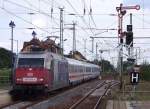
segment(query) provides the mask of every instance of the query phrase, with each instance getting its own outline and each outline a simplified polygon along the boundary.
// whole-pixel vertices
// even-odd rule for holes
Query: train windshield
[[[44,67],[44,58],[19,58],[18,63],[18,67]]]

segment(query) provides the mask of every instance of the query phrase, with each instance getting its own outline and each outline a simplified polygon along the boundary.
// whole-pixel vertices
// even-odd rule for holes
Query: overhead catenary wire
[[[91,0],[90,1],[90,10],[89,14],[93,23],[96,28],[97,28],[97,26],[94,20],[93,15],[93,14],[92,10],[93,12],[92,8],[92,4]]]
[[[133,17],[141,21],[145,24],[145,23],[150,25],[150,22],[144,19],[133,14]],[[145,28],[144,26],[143,29]]]
[[[70,4],[69,0],[66,0],[69,5],[71,6],[74,11],[74,12],[78,14],[78,13],[71,3]],[[90,25],[87,24],[84,18],[80,16],[79,16],[85,24],[86,25],[88,26],[86,27],[90,27],[91,29]],[[92,29],[89,30],[91,31],[93,35],[91,36],[94,36],[95,35]]]
[[[44,13],[40,10],[41,11],[37,10],[36,9],[37,12],[42,14]],[[46,12],[45,15],[47,14],[50,18],[50,14],[49,16]],[[84,30],[86,29],[82,28],[84,32]],[[43,1],[44,0],[42,0],[42,1]],[[56,20],[56,19],[55,18],[55,20]],[[30,21],[30,23],[31,23],[31,22]],[[80,27],[79,26],[79,28],[80,28]],[[45,29],[45,28],[44,27],[44,29]]]
[[[41,10],[40,12],[38,10],[32,9],[28,7],[21,5],[11,1],[8,0],[6,1],[12,4],[26,9],[31,10],[35,12],[37,12],[47,16],[50,17],[51,17],[50,15],[46,13]],[[59,20],[59,19],[52,17],[54,22],[55,24],[60,25],[54,20]],[[33,6],[33,7],[37,9],[37,7]],[[32,4],[31,3],[31,5],[32,5]],[[65,23],[66,23],[66,22],[65,21]],[[84,31],[85,31],[85,30],[84,29]],[[87,31],[86,32],[87,34]]]
[[[39,29],[44,31],[48,33],[51,33],[49,31],[45,30],[42,28],[38,26],[33,24],[33,23],[28,21],[21,17],[8,10],[4,9],[6,8],[0,8],[2,9],[8,12],[8,13],[21,19],[27,23],[31,24]],[[24,6],[11,1],[7,0],[7,2],[17,6],[20,7],[30,10],[32,10],[32,11],[40,13],[46,16],[50,17],[51,16],[42,11],[39,12],[39,10],[32,9]],[[54,20],[53,20],[55,24],[60,25]],[[35,7],[34,7],[34,8],[38,9]],[[54,19],[53,16],[52,18]]]
[[[91,0],[90,1],[90,9],[88,9],[87,5],[85,1],[86,0],[83,0],[84,7],[84,11],[85,10],[87,9],[88,11],[87,15],[89,16],[89,25],[91,28],[90,19],[91,19],[95,27],[97,28],[96,24],[92,15],[94,13],[92,13]],[[85,16],[85,13],[84,14]],[[81,1],[82,1],[82,0],[81,0]]]
[[[19,16],[18,16],[15,14],[1,7],[0,8],[1,9],[8,13],[8,14],[12,14],[11,15],[16,17],[22,20],[27,23],[32,25],[43,31],[48,33],[51,34],[50,32],[36,25],[35,25],[31,22],[27,20],[26,20],[23,18]]]
[[[71,7],[74,11],[75,13],[79,14],[74,7],[70,2],[69,0],[65,0]],[[89,26],[83,17],[79,16],[86,26],[89,27]],[[94,34],[93,30],[89,30],[92,32],[93,36]]]
[[[38,10],[33,9],[22,5],[15,2],[13,2],[9,0],[6,1],[9,3],[15,5],[19,7],[23,8],[34,11],[35,12],[37,12],[49,17],[51,17],[50,15],[41,10],[40,11]],[[59,25],[57,22],[56,23],[54,19],[54,23],[58,25]],[[39,8],[35,7],[33,7],[37,9]],[[52,17],[52,18],[53,18],[54,17]]]
[[[48,14],[41,12],[43,13],[39,12],[42,14],[44,14],[45,16],[45,14],[49,16]],[[28,7],[23,7],[26,8]],[[12,3],[12,2],[11,1],[11,3]],[[14,3],[13,2],[13,4],[14,4]],[[18,5],[18,4],[17,3],[17,5]],[[19,4],[19,6],[20,6],[20,5]],[[21,7],[22,7],[22,6],[21,5]],[[31,9],[30,8],[30,10],[31,10]],[[33,9],[32,8],[32,10],[33,10]],[[35,11],[35,10],[34,9],[34,11]],[[55,21],[55,23],[56,23],[56,22]],[[58,23],[57,24],[58,26]],[[83,28],[82,27],[82,29],[83,29]]]

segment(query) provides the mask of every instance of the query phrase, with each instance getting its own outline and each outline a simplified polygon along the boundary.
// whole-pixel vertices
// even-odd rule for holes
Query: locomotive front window
[[[42,58],[19,58],[18,63],[18,67],[43,67],[44,65],[44,59]]]

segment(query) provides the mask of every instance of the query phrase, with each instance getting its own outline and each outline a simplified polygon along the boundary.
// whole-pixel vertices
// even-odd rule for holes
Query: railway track
[[[64,92],[71,90],[72,90],[77,86],[73,86],[69,87],[66,88],[62,89],[61,89],[54,91],[49,94],[47,95],[49,96],[44,96],[36,98],[33,97],[32,101],[31,99],[29,100],[24,99],[20,99],[16,101],[13,101],[0,107],[0,109],[26,109],[33,106],[34,105],[39,103],[43,101],[45,101],[58,95]],[[78,86],[80,86],[79,84]],[[21,98],[23,98],[22,96]],[[82,84],[81,85],[82,87]]]
[[[87,94],[80,99],[68,108],[69,109],[84,109],[82,108],[91,109],[99,109],[99,107],[103,97],[106,95],[107,95],[108,92],[111,87],[113,87],[113,86],[118,84],[118,82],[113,82],[115,83],[111,82],[106,82],[106,81],[102,83],[101,83],[95,87],[95,88],[90,90]],[[101,90],[102,87],[104,90],[101,95],[98,96],[100,97],[95,97],[94,99],[90,96],[92,96],[92,94],[96,93],[97,90]],[[93,101],[90,100],[92,100],[96,101],[94,105],[94,102],[93,104],[89,103]],[[90,106],[88,105],[86,104],[90,104]]]
[[[87,109],[97,109],[97,108],[100,104],[102,99],[108,92],[110,88],[119,83],[108,81],[103,81],[103,82],[101,81],[95,88],[91,89],[90,90],[89,92],[75,103],[70,104],[68,107],[68,109],[84,109],[85,107],[82,106],[86,106],[86,100],[92,99],[91,100],[94,98],[90,98],[92,94],[92,97],[96,91],[98,91],[102,92],[97,98],[96,96],[96,100],[97,101],[93,100],[95,102],[94,105],[90,105],[94,107],[90,108],[86,108]],[[45,97],[38,99],[34,99],[33,97],[33,100],[22,101],[18,101],[3,107],[0,108],[2,109],[43,109],[43,108],[40,108],[44,105],[44,108],[45,109],[49,109],[47,108],[50,107],[49,103],[50,99],[68,90],[69,90],[69,89],[65,89],[65,90],[57,92],[55,92],[47,97]],[[48,106],[45,106],[45,104],[42,104],[42,103],[46,102],[45,103],[47,102]],[[72,91],[74,89],[72,88],[71,88]],[[41,105],[38,105],[39,104]]]
[[[1,107],[0,108],[1,109],[25,109],[35,104],[43,101],[50,98],[55,96],[60,93],[64,93],[62,92],[68,89],[65,89],[59,92],[57,90],[52,92],[52,94],[48,95],[44,96],[46,95],[44,95],[37,97],[33,98],[35,97],[31,98],[31,97],[21,100],[14,101],[11,103],[5,105]]]

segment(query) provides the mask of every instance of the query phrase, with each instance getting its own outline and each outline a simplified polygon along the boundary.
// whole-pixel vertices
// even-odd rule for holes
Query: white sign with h
[[[139,74],[137,72],[133,72],[131,78],[131,82],[134,83],[138,83],[139,79]]]

